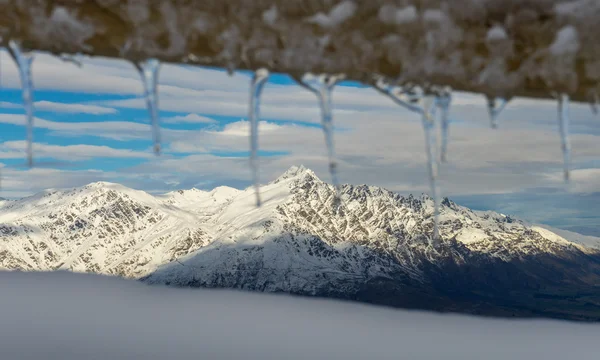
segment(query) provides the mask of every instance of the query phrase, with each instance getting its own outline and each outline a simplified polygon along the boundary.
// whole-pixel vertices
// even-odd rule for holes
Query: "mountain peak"
[[[117,183],[102,181],[96,181],[98,182],[93,182],[86,185],[85,187],[88,188],[109,188],[109,187],[113,188],[117,187],[121,188],[125,188],[125,186]]]
[[[292,166],[274,181],[274,183],[277,183],[281,181],[293,178],[302,177],[300,176],[308,175],[316,179],[318,179],[318,178],[314,172],[303,165],[298,165],[300,166],[293,165],[295,166]]]

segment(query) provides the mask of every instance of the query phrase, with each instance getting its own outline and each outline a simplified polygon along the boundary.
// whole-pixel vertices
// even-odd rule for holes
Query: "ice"
[[[436,96],[436,102],[438,107],[441,111],[441,124],[440,122],[441,130],[441,143],[440,158],[441,162],[446,162],[447,160],[448,135],[449,131],[449,111],[452,98],[451,89],[447,88],[447,89],[442,90],[440,94]]]
[[[255,72],[251,83],[250,94],[249,119],[250,125],[250,148],[251,146],[250,162],[253,182],[256,194],[256,206],[260,206],[261,204],[259,179],[258,168],[258,129],[260,118],[259,114],[260,100],[261,95],[264,85],[268,80],[269,76],[269,70],[262,68]]]
[[[442,157],[445,161],[449,120],[448,114],[451,98],[451,90],[447,88],[443,89],[439,95],[435,96],[419,92],[419,88],[408,88],[406,89],[392,85],[384,77],[377,77],[373,85],[375,89],[391,98],[395,102],[411,111],[420,114],[422,118],[422,125],[424,129],[431,197],[434,203],[434,219],[433,240],[439,239],[439,232],[438,228],[440,199],[439,191],[437,183],[438,172],[437,144],[435,122],[435,110],[438,106],[442,111]],[[416,105],[417,102],[422,102],[423,106]]]
[[[438,172],[438,166],[436,150],[437,145],[435,123],[435,109],[437,105],[435,99],[432,95],[426,95],[423,100],[422,124],[425,136],[425,142],[426,148],[431,196],[434,202],[434,221],[433,238],[434,240],[439,238],[439,231],[438,227],[439,219],[439,208],[440,204],[439,193],[437,184]]]
[[[575,27],[569,25],[562,28],[556,35],[554,42],[550,45],[549,49],[552,54],[556,56],[564,55],[569,54],[574,54],[578,52],[580,45],[577,31]]]
[[[498,127],[497,121],[497,117],[505,107],[509,100],[502,98],[486,96],[487,106],[490,119],[490,126],[495,129]]]
[[[17,65],[22,87],[22,94],[27,122],[27,160],[28,166],[33,167],[33,124],[34,118],[33,87],[31,71],[31,66],[34,58],[32,54],[23,52],[19,44],[12,39],[9,43],[8,50]]]
[[[277,20],[278,16],[278,11],[277,7],[274,3],[269,9],[263,12],[262,17],[263,21],[268,25],[272,27],[273,26],[274,26]]]
[[[413,112],[420,113],[424,110],[418,106],[413,104],[414,101],[412,101],[413,94],[411,94],[409,90],[406,90],[399,87],[396,87],[390,84],[383,78],[378,78],[373,86],[377,90],[390,98],[399,105]]]
[[[79,67],[83,67],[83,59],[82,61],[83,56],[80,54],[70,55],[72,54],[62,54],[59,56],[62,61],[66,62],[71,63]]]
[[[316,24],[323,28],[331,28],[335,27],[339,25],[348,19],[353,16],[358,7],[353,1],[345,1],[340,3],[335,6],[330,10],[329,14],[325,14],[321,12],[307,19],[306,21],[312,23]]]
[[[392,5],[388,4],[383,6],[379,9],[378,16],[381,21],[386,24],[395,25],[400,25],[410,23],[416,21],[418,17],[417,9],[412,5],[399,9]]]
[[[307,74],[298,82],[303,86],[315,94],[319,100],[321,111],[321,123],[325,138],[328,155],[329,171],[336,193],[333,206],[337,208],[340,202],[340,187],[337,175],[337,163],[335,157],[335,152],[333,136],[333,124],[331,100],[331,94],[332,90],[337,83],[343,80],[344,75],[325,75],[315,76],[311,74]]]
[[[434,23],[441,23],[447,20],[447,15],[442,11],[438,9],[427,9],[423,14],[423,19],[425,22]]]
[[[569,124],[570,120],[569,107],[569,101],[570,103],[569,95],[565,94],[560,94],[558,98],[558,110],[559,130],[561,141],[561,147],[563,155],[564,171],[564,177],[565,181],[569,181],[570,175],[570,159],[571,147],[569,137]]]
[[[134,63],[141,76],[144,88],[144,96],[150,116],[152,126],[153,138],[154,143],[153,147],[155,154],[160,155],[160,129],[159,122],[158,103],[157,86],[158,74],[160,66],[160,62],[156,59],[148,59],[142,62]]]
[[[501,26],[499,25],[495,25],[489,30],[486,36],[486,41],[491,42],[499,41],[508,39],[508,36],[505,29]]]
[[[597,115],[598,113],[598,101],[599,103],[598,95],[596,91],[593,91],[590,96],[590,100],[589,102],[591,110],[594,115]]]

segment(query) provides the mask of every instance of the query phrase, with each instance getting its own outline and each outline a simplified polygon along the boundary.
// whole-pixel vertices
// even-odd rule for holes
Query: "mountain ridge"
[[[260,187],[264,205],[257,209],[252,187],[244,190],[222,187],[207,191],[192,189],[175,191],[156,196],[112,183],[100,182],[66,190],[52,190],[0,206],[0,268],[23,270],[46,270],[59,269],[109,274],[142,279],[146,283],[182,286],[220,287],[344,298],[407,307],[421,307],[445,310],[497,312],[499,307],[492,304],[500,297],[505,304],[501,309],[514,309],[513,298],[498,292],[497,288],[511,291],[512,282],[519,282],[515,289],[529,293],[543,288],[594,291],[600,277],[600,251],[565,239],[553,232],[495,212],[475,212],[446,199],[442,202],[440,218],[441,242],[432,241],[433,201],[429,196],[402,196],[382,188],[365,185],[341,185],[342,206],[334,212],[334,187],[318,178],[313,171],[302,166],[294,166],[276,179]],[[578,308],[577,317],[590,316],[589,312]],[[456,291],[470,301],[456,301]],[[479,307],[471,307],[475,297]]]

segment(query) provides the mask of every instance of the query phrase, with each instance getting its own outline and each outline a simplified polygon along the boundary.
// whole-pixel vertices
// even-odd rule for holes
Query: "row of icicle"
[[[453,91],[448,87],[433,87],[425,92],[421,87],[397,86],[390,83],[383,77],[376,76],[372,84],[373,88],[392,99],[396,103],[412,112],[420,115],[425,137],[429,180],[431,196],[434,202],[434,220],[433,239],[439,238],[439,218],[440,196],[437,184],[439,163],[447,161],[448,135],[450,121],[449,114]],[[325,138],[330,175],[335,188],[334,209],[338,209],[341,204],[340,187],[337,176],[337,165],[333,140],[332,91],[336,84],[344,79],[344,75],[318,75],[306,74],[301,78],[295,79],[299,84],[316,95],[321,109],[321,123]],[[34,120],[33,89],[31,70],[33,55],[22,50],[18,42],[10,41],[8,45],[8,51],[18,67],[27,124],[27,164],[33,166],[33,125]],[[248,119],[250,126],[250,164],[256,195],[256,206],[261,205],[258,169],[258,127],[260,119],[259,112],[261,93],[270,75],[267,69],[262,68],[254,72],[251,82]],[[157,87],[160,62],[154,59],[134,63],[142,79],[144,95],[152,126],[154,152],[160,155],[160,131]],[[570,165],[569,120],[569,96],[565,94],[557,94],[559,127],[564,164],[564,178],[568,182]],[[487,97],[487,105],[492,128],[497,128],[497,117],[510,99]],[[61,56],[61,59],[81,65],[81,61],[69,56]],[[441,142],[436,141],[438,117],[441,136]]]

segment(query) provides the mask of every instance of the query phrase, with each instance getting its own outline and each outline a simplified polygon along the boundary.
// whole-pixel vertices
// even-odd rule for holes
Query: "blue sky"
[[[79,186],[95,181],[111,181],[155,193],[194,187],[206,189],[221,185],[243,188],[249,185],[247,108],[250,74],[243,72],[230,76],[221,70],[187,66],[162,65],[159,82],[163,154],[159,157],[153,156],[150,128],[139,76],[132,65],[124,61],[86,57],[82,68],[45,54],[37,54],[33,64],[36,108],[34,156],[37,167],[25,168],[25,131],[19,79],[13,63],[4,51],[0,51],[0,161],[2,168],[2,196],[13,198],[26,196],[43,189]],[[492,209],[528,220],[600,236],[600,119],[593,116],[586,105],[572,104],[573,182],[566,186],[562,181],[562,164],[556,117],[556,104],[551,101],[520,99],[511,102],[499,118],[500,129],[491,130],[482,96],[458,93],[454,95],[448,164],[441,168],[442,193],[462,204],[478,209]],[[382,186],[405,194],[427,192],[424,144],[420,119],[369,88],[343,82],[334,92],[334,117],[341,182]],[[314,95],[293,83],[286,75],[272,75],[263,93],[262,118],[260,137],[262,182],[268,182],[293,165],[303,164],[312,169],[324,180],[328,180],[323,136],[319,127],[319,110]]]

